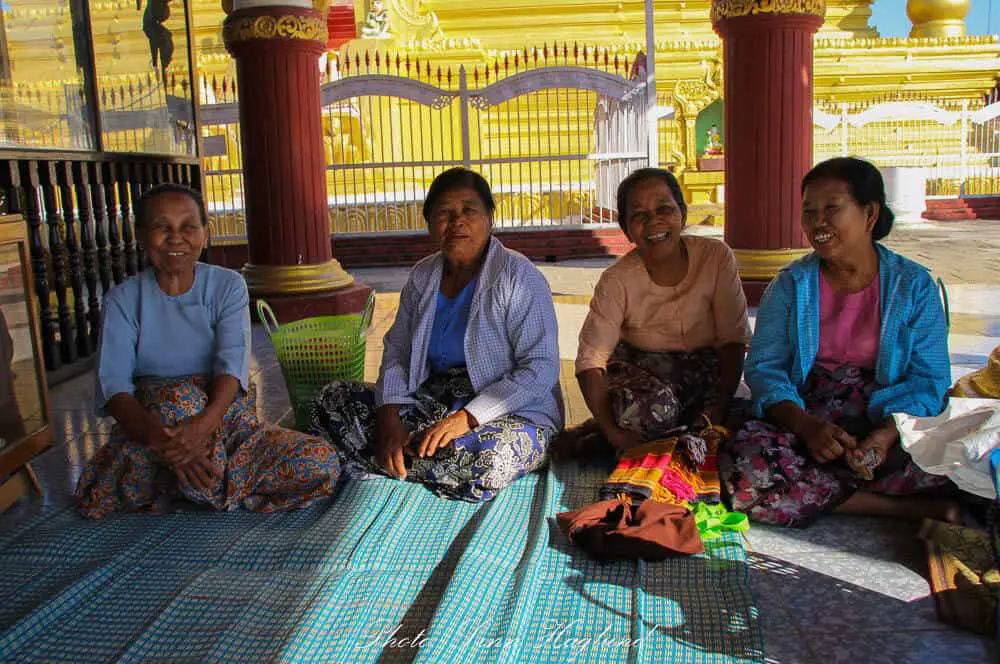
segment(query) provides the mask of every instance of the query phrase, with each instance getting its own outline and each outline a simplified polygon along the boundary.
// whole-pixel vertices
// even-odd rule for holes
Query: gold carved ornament
[[[806,255],[812,250],[808,248],[799,249],[733,249],[737,264],[740,277],[745,280],[767,281],[774,278],[785,265]]]
[[[223,31],[224,43],[228,44],[252,40],[272,39],[318,41],[327,41],[327,26],[322,17],[306,15],[289,14],[278,16],[258,16],[230,17],[225,21]]]
[[[713,24],[725,19],[761,14],[813,14],[821,18],[825,17],[826,5],[825,0],[712,0],[711,13],[711,20]]]
[[[252,295],[285,295],[311,293],[338,289],[351,285],[354,281],[353,277],[345,271],[335,258],[323,263],[298,265],[260,265],[248,264],[243,267],[242,272]]]

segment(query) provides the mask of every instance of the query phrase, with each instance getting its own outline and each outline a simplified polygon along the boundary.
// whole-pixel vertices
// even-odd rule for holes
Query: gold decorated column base
[[[344,270],[335,258],[323,263],[299,265],[256,265],[248,263],[243,267],[242,271],[252,295],[295,295],[316,293],[344,288],[354,283],[354,278]]]
[[[771,281],[785,265],[806,255],[812,251],[809,247],[799,249],[779,249],[775,250],[755,249],[733,249],[737,264],[740,277],[744,281]]]

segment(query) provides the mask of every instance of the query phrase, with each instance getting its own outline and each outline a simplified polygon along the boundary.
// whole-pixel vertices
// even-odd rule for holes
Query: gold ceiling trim
[[[283,14],[285,15],[230,16],[224,21],[223,36],[226,45],[253,40],[283,40],[326,41],[327,35],[327,25],[321,16],[296,14]]]
[[[714,25],[720,20],[760,14],[812,14],[824,19],[826,10],[826,0],[712,0],[711,15],[711,20]]]

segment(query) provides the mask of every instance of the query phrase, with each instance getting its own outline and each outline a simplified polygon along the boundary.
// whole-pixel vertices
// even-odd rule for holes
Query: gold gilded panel
[[[712,0],[711,17],[712,24],[724,19],[761,14],[813,14],[823,18],[826,12],[826,0]]]

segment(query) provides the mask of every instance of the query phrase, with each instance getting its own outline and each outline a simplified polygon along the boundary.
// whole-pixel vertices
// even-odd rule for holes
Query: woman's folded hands
[[[186,485],[199,490],[210,491],[218,480],[216,469],[210,458],[211,448],[211,438],[216,428],[212,423],[198,417],[192,417],[172,427],[157,426],[151,430],[148,438],[150,448],[160,455],[174,470],[182,486]]]

